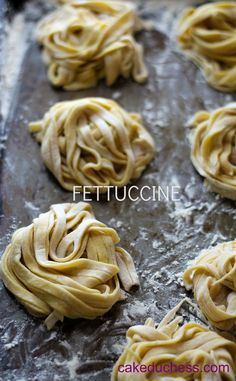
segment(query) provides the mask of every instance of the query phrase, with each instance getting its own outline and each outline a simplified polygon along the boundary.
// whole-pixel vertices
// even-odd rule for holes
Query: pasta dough
[[[154,152],[154,144],[152,138],[142,125],[139,114],[128,113],[115,102],[107,99],[99,98],[87,98],[74,101],[61,102],[53,106],[41,121],[30,124],[30,130],[36,133],[37,140],[42,143],[41,151],[44,162],[65,189],[72,190],[74,185],[91,187],[91,192],[96,191],[94,186],[107,186],[111,185],[120,187],[126,184],[132,179],[138,178],[153,156]]]
[[[236,103],[232,103],[225,107],[219,108],[211,113],[204,111],[199,112],[196,114],[191,122],[193,128],[191,156],[192,162],[196,169],[202,176],[206,178],[206,183],[212,191],[217,192],[223,196],[235,200],[236,198]]]
[[[120,75],[126,78],[132,76],[135,81],[142,83],[147,79],[147,71],[143,61],[143,47],[135,41],[133,34],[143,28],[144,24],[138,17],[135,12],[135,8],[131,3],[125,2],[102,0],[85,0],[83,1],[72,1],[60,7],[55,11],[48,15],[39,23],[36,34],[38,42],[43,46],[43,60],[49,66],[48,75],[49,79],[53,85],[62,87],[67,90],[76,90],[94,87],[100,79],[105,78],[108,86],[112,85]]]
[[[185,287],[188,289],[193,289],[196,301],[200,307],[202,312],[207,318],[211,324],[222,330],[229,330],[236,327],[236,241],[223,243],[204,251],[196,261],[196,263],[189,267],[185,272],[183,276]]]
[[[139,325],[129,328],[127,335],[127,339],[128,343],[123,353],[118,360],[113,370],[112,381],[170,381],[175,380],[182,381],[187,380],[202,381],[213,380],[217,381],[224,380],[226,375],[228,381],[235,381],[236,373],[235,360],[236,362],[236,344],[226,339],[204,327],[194,322],[190,322],[180,327],[181,318],[177,317],[170,321],[170,317],[172,317],[172,311],[170,311],[156,329],[153,319],[148,319],[144,325]],[[226,374],[222,370],[217,373],[185,372],[175,372],[174,370],[170,373],[160,372],[160,365],[172,363],[178,365],[188,364],[188,366],[198,364],[200,368],[207,364],[211,364],[218,365],[223,364],[229,366],[230,372]],[[126,373],[122,367],[123,372],[119,372],[119,366],[132,365],[133,363],[151,367],[149,371],[141,373]],[[159,372],[152,371],[152,364],[158,365]]]
[[[72,319],[79,318],[93,319],[106,313],[118,301],[123,298],[121,288],[121,283],[125,290],[129,291],[131,287],[139,284],[132,257],[123,249],[115,245],[120,241],[116,231],[95,219],[89,204],[81,202],[77,204],[60,204],[52,205],[47,213],[40,214],[31,225],[17,230],[14,234],[11,242],[6,249],[1,260],[1,273],[5,285],[27,309],[30,313],[38,317],[47,317],[45,322],[49,330],[57,321],[67,317]]]
[[[236,91],[236,2],[215,2],[209,4],[203,5],[196,8],[190,8],[185,11],[180,21],[178,33],[178,40],[183,50],[189,58],[193,60],[202,70],[205,77],[209,84],[215,88],[222,91]]]

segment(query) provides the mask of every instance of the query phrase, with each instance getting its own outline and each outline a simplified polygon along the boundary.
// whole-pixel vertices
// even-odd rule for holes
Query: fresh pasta
[[[126,291],[139,284],[133,261],[130,255],[123,248],[116,246],[120,239],[115,231],[96,219],[89,204],[81,202],[76,204],[53,204],[48,212],[40,214],[31,225],[18,229],[14,234],[11,242],[6,249],[1,260],[1,275],[5,285],[27,309],[33,315],[39,317],[46,317],[45,323],[50,330],[58,320],[62,321],[65,316],[72,319],[80,318],[93,319],[104,314],[111,309],[113,305],[124,297],[121,284]]]
[[[236,90],[236,3],[232,1],[226,1],[224,2],[215,2],[200,6],[196,8],[188,8],[183,14],[180,21],[178,31],[178,41],[185,54],[200,67],[208,83],[218,90],[228,92]]]
[[[222,337],[215,332],[211,331],[207,328],[194,322],[189,322],[180,327],[181,317],[170,318],[174,315],[172,310],[167,315],[157,327],[152,319],[148,319],[144,325],[138,325],[130,328],[127,332],[127,345],[117,362],[113,370],[112,381],[132,381],[136,380],[141,381],[183,381],[187,380],[200,381],[214,380],[218,381],[225,380],[227,375],[227,381],[235,381],[236,373],[236,344]],[[213,364],[218,367],[218,373],[204,373],[203,367],[208,364]],[[143,371],[136,372],[132,372],[132,367],[134,363],[137,368]],[[223,369],[218,366],[223,364],[228,368],[229,372],[225,373]],[[170,371],[170,364],[172,364],[172,368]]]
[[[190,123],[193,128],[192,133],[191,142],[192,146],[191,151],[191,156],[192,162],[197,171],[206,179],[207,186],[213,191],[218,193],[224,197],[235,200],[236,198],[236,103],[233,103],[212,112],[201,111],[196,114]]]
[[[204,251],[197,259],[195,263],[188,268],[184,273],[183,278],[186,289],[193,289],[195,298],[202,312],[214,327],[224,330],[230,330],[236,327],[236,241],[223,243]]]
[[[42,156],[46,165],[65,189],[72,190],[74,185],[91,187],[91,193],[96,191],[95,187],[118,186],[120,187],[139,177],[146,166],[154,156],[154,144],[152,138],[142,125],[141,118],[138,114],[128,113],[115,102],[111,100],[100,98],[86,98],[77,100],[57,103],[46,114],[42,121],[30,123],[30,130],[35,133],[38,141],[42,144],[41,149]]]
[[[147,71],[143,59],[143,49],[141,45],[136,42],[133,36],[136,32],[143,28],[144,24],[137,15],[133,4],[128,2],[101,0],[85,0],[83,1],[70,1],[45,17],[39,24],[36,33],[37,40],[43,47],[43,60],[48,67],[48,77],[51,83],[56,86],[62,87],[66,90],[77,90],[89,88],[95,86],[99,80],[105,78],[107,85],[110,86],[116,81],[119,76],[126,78],[132,76],[135,81],[142,83],[147,79]]]

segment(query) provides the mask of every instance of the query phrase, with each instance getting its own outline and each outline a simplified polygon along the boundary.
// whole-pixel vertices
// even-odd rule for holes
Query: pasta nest
[[[126,78],[132,76],[135,81],[142,83],[147,79],[147,71],[143,59],[143,49],[141,45],[136,42],[133,36],[136,32],[143,28],[144,24],[138,16],[136,15],[134,5],[127,2],[86,0],[81,2],[73,1],[69,2],[48,15],[40,22],[37,28],[36,35],[37,40],[43,47],[43,60],[48,66],[48,77],[52,84],[56,86],[62,87],[67,90],[76,90],[94,87],[100,79],[105,78],[108,86],[112,85],[120,75]]]
[[[180,326],[182,318],[177,317],[169,322],[173,309],[166,316],[160,324],[156,327],[155,323],[152,319],[148,319],[144,325],[139,325],[129,328],[127,332],[127,339],[128,343],[122,354],[118,360],[113,370],[112,381],[131,381],[135,380],[144,381],[169,381],[176,380],[180,381],[195,380],[208,380],[207,374],[200,371],[205,364],[213,364],[217,366],[221,364],[228,365],[230,370],[227,374],[228,379],[232,381],[235,380],[236,368],[235,369],[236,351],[236,344],[226,339],[205,327],[194,322],[190,322]],[[147,371],[137,373],[129,372],[125,372],[125,366],[134,364],[146,366]],[[180,367],[187,364],[189,370],[180,372],[174,366],[170,372],[159,371],[164,364],[170,365],[171,363]],[[225,375],[224,370],[217,373],[217,380],[225,380]],[[120,366],[124,367],[119,372]],[[197,364],[198,368],[194,368]]]
[[[99,98],[86,98],[77,100],[58,103],[47,112],[43,120],[30,124],[30,130],[36,133],[37,140],[42,143],[41,151],[44,162],[65,189],[72,190],[74,185],[91,187],[91,191],[95,192],[95,186],[122,186],[126,184],[132,179],[138,178],[146,166],[152,159],[154,152],[154,144],[152,138],[142,125],[139,114],[128,113],[115,102],[107,99]]]
[[[191,154],[192,162],[196,169],[202,176],[206,178],[206,182],[212,191],[216,192],[227,198],[235,200],[236,198],[236,103],[233,103],[209,113],[210,112],[201,111],[196,114],[190,123],[193,128],[193,132],[191,140],[192,145]]]
[[[223,243],[207,250],[204,250],[195,263],[184,272],[183,278],[186,289],[193,289],[195,298],[202,312],[214,327],[224,330],[230,330],[236,326],[236,255],[236,241],[229,242]]]
[[[178,40],[183,50],[187,55],[191,59],[200,67],[208,83],[218,90],[229,92],[236,90],[236,6],[235,2],[216,2],[209,4],[200,6],[197,8],[189,8],[184,12],[179,24],[178,36]]]
[[[6,249],[1,260],[1,272],[4,284],[26,308],[33,315],[39,317],[47,317],[45,323],[50,330],[57,321],[66,317],[73,319],[80,318],[93,319],[106,313],[118,301],[124,297],[121,285],[128,292],[132,286],[138,285],[138,280],[132,258],[124,249],[115,246],[120,241],[116,231],[95,219],[89,204],[81,202],[77,204],[60,204],[52,205],[49,211],[38,216],[31,225],[18,229],[14,234],[11,242]]]

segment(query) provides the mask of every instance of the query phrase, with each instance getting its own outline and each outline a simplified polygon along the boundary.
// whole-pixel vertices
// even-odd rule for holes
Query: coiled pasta
[[[236,90],[236,4],[232,0],[231,2],[215,2],[200,6],[197,8],[190,8],[185,11],[182,16],[179,24],[178,35],[178,40],[185,54],[200,67],[208,83],[218,90],[228,92]]]
[[[42,144],[41,151],[44,162],[65,189],[72,190],[74,185],[91,187],[91,192],[95,191],[95,186],[122,186],[139,177],[146,166],[152,159],[154,152],[154,144],[152,138],[142,125],[139,114],[128,113],[115,102],[107,99],[99,98],[86,98],[74,101],[60,102],[53,106],[45,115],[44,120],[30,124],[30,130],[36,133],[37,140]]]
[[[207,318],[213,326],[223,330],[230,330],[236,326],[236,245],[236,241],[223,243],[204,251],[197,259],[195,263],[188,268],[184,273],[183,278],[186,289],[193,289],[195,298],[202,312]]]
[[[196,381],[219,380],[225,380],[234,381],[236,376],[236,368],[235,364],[236,356],[236,344],[222,337],[216,333],[194,322],[187,323],[182,326],[178,325],[183,320],[179,317],[174,318],[173,314],[178,306],[169,312],[157,327],[152,319],[148,319],[144,325],[138,325],[130,328],[127,332],[127,345],[117,362],[113,370],[112,381],[170,381],[174,380],[183,381],[192,380]],[[204,373],[204,366],[208,364],[214,364],[218,368],[218,373]],[[133,372],[132,369],[133,364],[140,366],[139,372]],[[228,368],[229,372],[224,372],[224,369],[219,366],[223,364]]]
[[[45,323],[50,330],[57,321],[66,317],[73,319],[80,318],[93,319],[106,313],[115,303],[123,298],[121,286],[128,291],[134,286],[139,284],[132,258],[124,249],[116,246],[119,241],[116,231],[95,219],[90,204],[81,202],[77,204],[60,204],[52,205],[49,211],[38,216],[31,225],[18,229],[14,234],[11,242],[6,249],[1,260],[1,273],[4,284],[26,308],[33,315],[39,317],[46,317]]]
[[[37,40],[43,47],[43,60],[48,66],[48,77],[51,83],[56,86],[62,87],[67,90],[76,90],[94,87],[100,79],[105,78],[107,85],[110,86],[116,81],[119,76],[126,78],[132,76],[135,81],[142,83],[147,79],[147,71],[143,61],[143,49],[141,45],[136,42],[133,36],[135,32],[139,31],[144,25],[136,14],[133,4],[125,2],[102,0],[85,0],[83,1],[71,1],[60,7],[55,11],[48,15],[39,23],[36,34]]]
[[[225,107],[220,108],[212,112],[200,111],[194,117],[191,122],[193,128],[193,132],[191,142],[192,143],[191,156],[193,164],[198,172],[205,178],[207,184],[211,190],[220,194],[225,197],[235,200],[236,198],[236,102]]]

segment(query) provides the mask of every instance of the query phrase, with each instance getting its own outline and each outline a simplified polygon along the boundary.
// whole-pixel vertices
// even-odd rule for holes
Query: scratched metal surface
[[[15,17],[20,14],[24,21],[27,35],[27,44],[18,78],[12,89],[7,115],[2,115],[1,187],[0,252],[4,251],[14,230],[31,222],[32,218],[45,211],[54,203],[72,201],[72,194],[63,190],[44,167],[37,144],[28,132],[28,122],[42,117],[49,106],[58,101],[86,96],[114,97],[129,110],[140,112],[143,116],[145,125],[154,137],[157,151],[155,158],[136,185],[180,185],[181,200],[177,202],[166,201],[134,202],[128,201],[92,202],[97,218],[118,230],[122,244],[133,256],[140,277],[141,287],[124,301],[118,304],[105,316],[94,321],[77,320],[71,321],[67,320],[49,333],[40,320],[30,317],[1,284],[0,289],[1,306],[0,311],[0,381],[62,381],[67,380],[92,381],[109,381],[112,367],[122,350],[125,340],[125,332],[129,326],[143,322],[150,316],[159,321],[170,307],[174,306],[186,293],[181,285],[181,274],[188,261],[197,256],[200,250],[218,242],[235,239],[235,204],[207,192],[200,177],[194,170],[190,162],[186,123],[189,117],[200,108],[212,109],[236,99],[235,95],[222,94],[208,87],[198,69],[184,58],[176,46],[173,27],[182,8],[191,1],[139,1],[139,12],[154,22],[154,31],[140,33],[139,38],[145,46],[145,58],[150,74],[148,83],[142,86],[130,81],[120,80],[111,90],[102,83],[95,89],[78,92],[66,92],[53,89],[47,81],[46,70],[41,61],[40,50],[32,38],[35,22],[52,7],[48,2],[36,0],[15,9],[14,5],[1,2],[1,49]],[[6,100],[8,87],[1,85],[2,101]],[[191,314],[186,313],[187,318],[201,318],[196,311]],[[8,62],[14,63],[16,56],[13,48]],[[5,58],[2,53],[1,58],[3,68]]]

